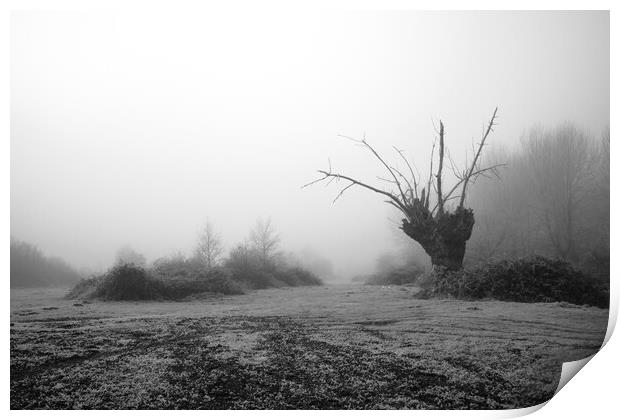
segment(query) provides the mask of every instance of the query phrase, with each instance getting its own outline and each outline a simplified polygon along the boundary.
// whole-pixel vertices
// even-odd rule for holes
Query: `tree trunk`
[[[462,268],[467,241],[471,235],[474,224],[473,210],[459,207],[452,213],[445,212],[432,216],[426,208],[416,206],[416,210],[409,220],[403,218],[401,228],[407,235],[420,244],[431,258],[433,266],[441,266],[449,270],[457,270]]]

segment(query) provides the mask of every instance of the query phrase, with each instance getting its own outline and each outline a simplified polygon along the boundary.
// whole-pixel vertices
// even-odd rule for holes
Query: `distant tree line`
[[[515,150],[497,150],[486,155],[486,165],[502,161],[507,165],[500,170],[501,182],[482,179],[471,188],[470,201],[476,215],[476,223],[467,249],[466,261],[469,265],[493,259],[522,257],[534,254],[563,259],[584,270],[599,276],[609,276],[610,218],[610,138],[608,126],[600,137],[593,137],[569,122],[552,128],[536,127],[527,132]]]
[[[45,255],[34,245],[10,237],[10,287],[15,288],[38,287],[61,286],[72,285],[79,281],[80,277],[79,273],[65,261],[57,257],[49,257]]]

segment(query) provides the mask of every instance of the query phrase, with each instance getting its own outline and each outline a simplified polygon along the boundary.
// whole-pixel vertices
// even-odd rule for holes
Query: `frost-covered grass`
[[[515,408],[534,405],[549,399],[557,386],[563,361],[579,359],[594,353],[602,343],[607,323],[607,310],[557,303],[466,302],[451,300],[416,300],[414,287],[390,287],[354,285],[258,290],[245,295],[213,297],[182,302],[87,302],[62,300],[65,290],[11,291],[11,408],[469,408]]]

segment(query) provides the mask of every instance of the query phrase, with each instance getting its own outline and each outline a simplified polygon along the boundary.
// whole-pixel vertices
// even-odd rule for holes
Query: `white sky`
[[[434,135],[433,122],[441,118],[446,125],[447,145],[460,162],[497,104],[500,122],[490,142],[514,145],[523,131],[538,123],[552,125],[569,119],[598,136],[609,121],[609,16],[607,12],[487,12],[267,11],[220,10],[211,13],[173,12],[19,12],[12,15],[11,66],[11,235],[38,245],[48,254],[61,256],[77,266],[106,267],[120,246],[128,243],[151,259],[179,250],[189,252],[199,227],[208,216],[230,247],[245,238],[257,217],[271,216],[287,250],[296,251],[308,246],[333,260],[336,270],[345,275],[371,270],[378,255],[397,246],[387,217],[393,214],[377,195],[352,188],[333,206],[337,185],[299,189],[331,160],[333,168],[370,182],[383,173],[366,153],[336,135],[363,136],[393,160],[392,144],[404,149],[424,174]]]

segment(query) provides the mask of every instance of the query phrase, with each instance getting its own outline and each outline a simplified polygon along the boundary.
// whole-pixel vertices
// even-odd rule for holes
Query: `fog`
[[[391,146],[400,147],[425,175],[438,120],[445,122],[447,147],[456,163],[464,160],[497,105],[499,120],[489,144],[510,147],[534,124],[555,125],[569,120],[597,138],[609,123],[609,13],[603,12],[432,12],[215,10],[209,14],[178,11],[156,12],[16,12],[11,19],[11,235],[37,245],[48,254],[59,256],[75,266],[102,269],[113,263],[116,250],[128,244],[152,260],[178,251],[190,253],[207,218],[221,234],[227,251],[245,238],[257,219],[270,217],[281,238],[281,249],[299,253],[311,251],[330,259],[338,275],[346,277],[372,270],[379,255],[403,246],[395,227],[394,213],[378,196],[366,190],[351,188],[334,204],[338,185],[302,187],[331,163],[333,168],[374,184],[382,171],[370,155],[338,134],[365,138],[387,157],[397,161]]]

